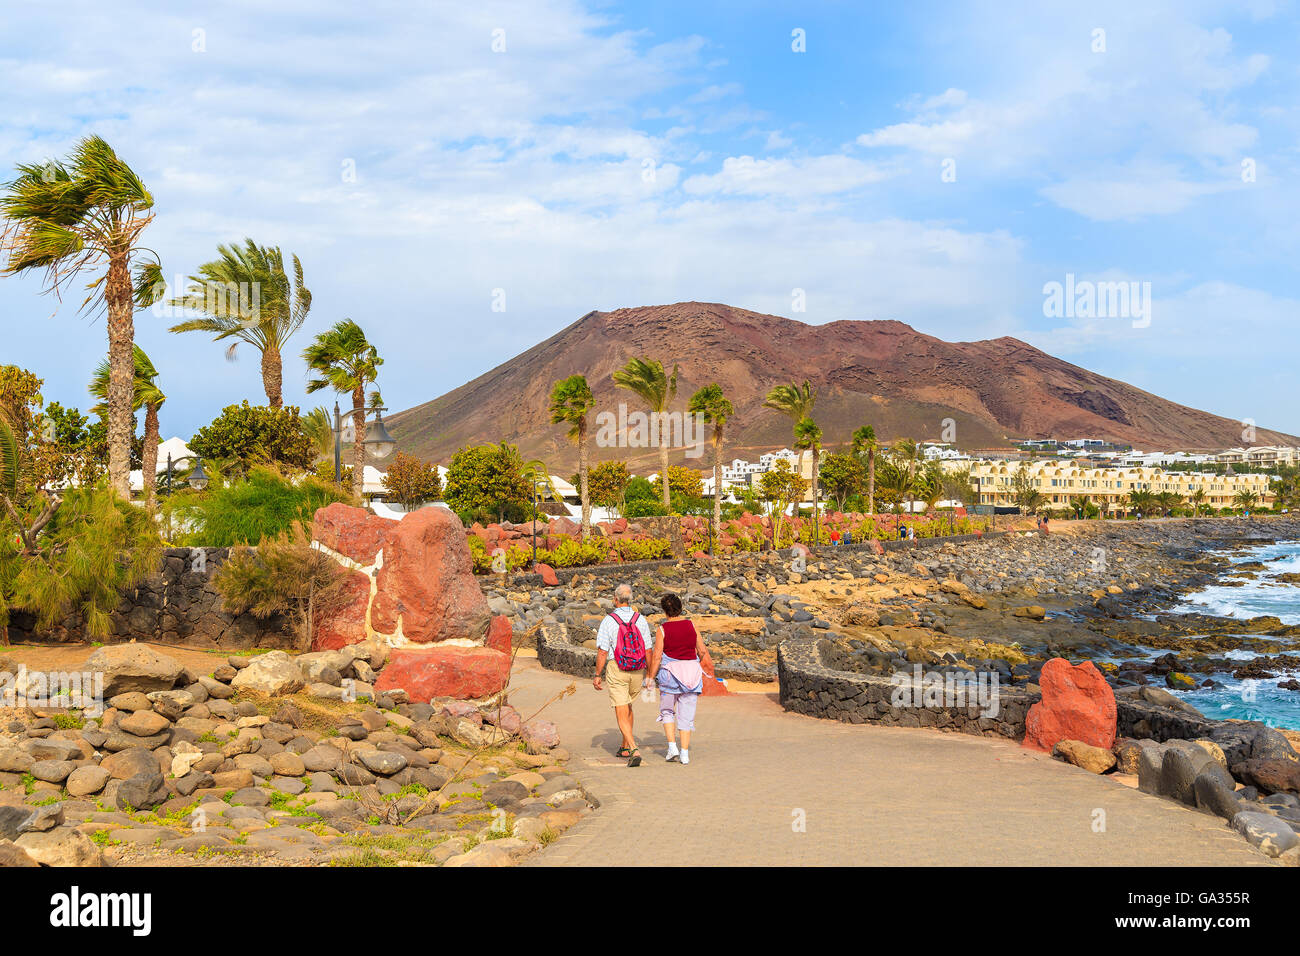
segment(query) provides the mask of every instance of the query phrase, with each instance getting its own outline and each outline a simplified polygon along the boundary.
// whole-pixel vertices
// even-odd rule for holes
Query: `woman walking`
[[[660,713],[658,719],[664,726],[668,744],[666,760],[689,764],[689,749],[698,699],[703,690],[705,663],[712,672],[713,664],[703,640],[691,621],[682,614],[682,602],[676,594],[668,593],[660,602],[667,619],[658,628],[658,640],[654,641],[650,672],[655,674],[660,693]],[[678,731],[681,738],[680,751],[677,740]]]

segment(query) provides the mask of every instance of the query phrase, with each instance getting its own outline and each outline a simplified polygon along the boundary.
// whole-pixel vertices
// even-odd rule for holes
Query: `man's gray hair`
[[[631,602],[633,593],[630,584],[623,583],[616,586],[614,593],[615,600],[620,602],[627,603]]]

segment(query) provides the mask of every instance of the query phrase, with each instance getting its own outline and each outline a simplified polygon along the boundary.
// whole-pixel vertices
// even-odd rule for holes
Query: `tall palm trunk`
[[[129,477],[131,444],[134,431],[133,404],[134,391],[133,320],[132,290],[127,252],[123,250],[111,251],[105,291],[109,345],[110,376],[107,397],[107,440],[109,480],[112,488],[125,499],[130,499]]]
[[[270,407],[279,408],[283,407],[282,392],[282,359],[278,346],[268,345],[262,350],[261,367],[264,388]]]
[[[584,541],[590,537],[591,531],[591,507],[588,482],[589,460],[589,452],[587,438],[586,418],[585,414],[578,426],[578,435],[580,462],[579,477],[580,483],[579,489],[582,515],[582,537]]]
[[[874,516],[875,510],[875,502],[874,498],[875,488],[876,450],[874,447],[868,447],[868,490],[867,499],[868,509],[867,513]]]
[[[908,474],[908,490],[907,495],[909,516],[913,514],[914,510],[915,476],[915,460],[909,457]]]
[[[363,495],[365,447],[363,443],[365,435],[365,420],[364,405],[365,395],[363,387],[358,387],[352,391],[353,408],[358,410],[353,413],[354,436],[353,451],[353,494],[359,498]]]
[[[669,484],[669,449],[662,431],[662,420],[659,437],[660,453],[660,468],[663,503],[667,511],[671,512],[671,508]]]
[[[818,521],[819,509],[819,466],[820,450],[814,447],[811,451],[812,461],[812,469],[811,486],[815,532],[819,538],[819,525]],[[816,540],[812,543],[816,546],[820,543]]]
[[[720,535],[721,507],[721,461],[722,439],[721,433],[715,425],[714,438],[714,448],[715,452],[713,474],[714,484],[713,523],[713,534],[715,538]]]
[[[157,405],[149,403],[146,408],[143,443],[142,466],[143,490],[147,507],[151,512],[155,506],[155,491],[158,454],[159,422]]]

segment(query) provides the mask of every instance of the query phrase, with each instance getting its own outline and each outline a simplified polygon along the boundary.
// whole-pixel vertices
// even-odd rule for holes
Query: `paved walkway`
[[[531,661],[518,661],[510,700],[526,715],[571,682],[578,693],[550,706],[544,715],[557,722],[574,771],[602,805],[535,860],[537,865],[1262,865],[1271,863],[1218,819],[1139,792],[1003,740],[924,730],[846,725],[783,712],[773,695],[749,694],[700,701],[699,730],[689,767],[664,762],[665,747],[654,704],[638,700],[634,710],[644,764],[632,769],[612,755],[620,743],[606,695],[584,680],[548,671]],[[1104,813],[1104,832],[1093,830]]]

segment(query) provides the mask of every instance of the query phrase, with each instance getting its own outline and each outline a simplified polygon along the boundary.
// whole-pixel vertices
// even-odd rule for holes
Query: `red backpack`
[[[633,671],[645,669],[647,665],[645,642],[637,625],[640,616],[635,610],[626,622],[619,616],[611,612],[610,616],[615,619],[618,629],[614,649],[614,659],[618,668],[623,671]]]

